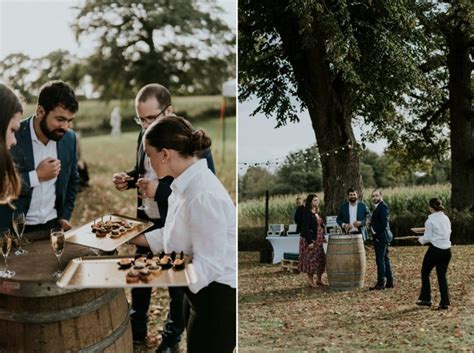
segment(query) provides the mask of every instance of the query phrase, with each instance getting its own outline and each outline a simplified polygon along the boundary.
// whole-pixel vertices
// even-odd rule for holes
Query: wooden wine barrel
[[[330,288],[336,290],[352,290],[363,287],[366,273],[366,261],[364,244],[361,234],[349,235],[339,235],[331,234],[329,237],[326,262],[328,279]]]
[[[129,316],[128,304],[123,289],[103,289],[67,290],[57,287],[51,276],[56,270],[57,262],[48,240],[42,240],[23,247],[30,252],[23,256],[9,255],[9,269],[16,271],[16,276],[10,279],[0,278],[0,352],[30,353],[99,352],[133,352],[133,346]],[[67,242],[61,261],[63,269],[72,258],[91,254],[91,249]]]

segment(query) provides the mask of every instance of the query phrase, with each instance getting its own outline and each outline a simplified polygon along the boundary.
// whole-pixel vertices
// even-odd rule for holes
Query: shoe
[[[423,306],[430,306],[432,305],[431,301],[418,300],[416,303],[416,305]]]
[[[382,285],[378,285],[378,284],[372,287],[369,287],[369,290],[383,290],[386,288]]]
[[[449,307],[449,305],[439,305],[437,309],[438,310],[447,310]]]
[[[162,341],[155,351],[155,353],[175,353],[179,352],[179,342],[174,344],[174,345],[169,346],[164,344],[164,342]]]
[[[394,288],[394,286],[393,282],[387,282],[387,285],[386,283],[385,288]]]

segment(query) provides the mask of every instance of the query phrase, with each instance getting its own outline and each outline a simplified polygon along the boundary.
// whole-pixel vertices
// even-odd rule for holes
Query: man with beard
[[[366,220],[370,217],[370,213],[366,205],[362,202],[358,201],[358,197],[357,192],[354,188],[349,188],[347,192],[348,201],[347,201],[341,205],[339,213],[336,220],[339,225],[345,230],[345,233],[355,233],[362,234],[364,241],[368,238],[367,237]]]
[[[69,129],[75,114],[78,110],[78,103],[72,89],[65,83],[61,81],[51,81],[42,86],[38,98],[35,115],[22,121],[20,129],[16,134],[17,144],[11,150],[14,161],[21,175],[22,185],[21,195],[15,202],[16,212],[24,212],[26,220],[25,234],[30,233],[30,237],[41,238],[49,236],[50,229],[58,226],[66,230],[71,228],[69,221],[71,217],[76,196],[78,178],[77,167],[76,137],[74,132]],[[12,210],[3,206],[0,210],[1,223],[10,226],[12,218]]]

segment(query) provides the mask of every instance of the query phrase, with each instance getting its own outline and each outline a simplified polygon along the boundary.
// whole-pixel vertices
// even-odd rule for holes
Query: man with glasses
[[[159,180],[149,162],[149,158],[144,154],[143,135],[147,128],[158,118],[173,114],[173,109],[170,93],[166,87],[158,84],[149,84],[140,89],[135,100],[137,116],[135,120],[142,128],[138,137],[137,156],[135,168],[128,172],[117,173],[113,175],[113,181],[117,190],[121,191],[136,187],[137,183],[140,182],[141,195],[138,191],[137,218],[151,220],[154,224],[153,229],[162,228],[165,222],[168,205],[168,197],[171,193],[171,185],[173,178],[168,176]],[[170,303],[168,317],[163,327],[162,340],[156,352],[178,352],[180,339],[185,326],[183,312],[184,287],[169,287]],[[133,288],[132,293],[132,305],[131,318],[133,339],[136,344],[144,343],[147,335],[147,324],[148,318],[147,314],[149,307],[151,295],[151,288]],[[211,152],[203,151],[202,158],[207,158],[208,166],[214,173],[214,167]],[[137,253],[146,253],[151,250],[147,248],[137,248]],[[146,183],[146,187],[141,186]],[[147,207],[142,207],[144,203]]]
[[[38,238],[49,237],[50,229],[59,226],[66,230],[71,228],[69,221],[71,217],[76,197],[78,176],[77,167],[76,136],[70,128],[75,114],[78,110],[78,103],[72,88],[62,81],[51,81],[41,87],[35,115],[22,121],[20,128],[16,133],[17,144],[11,149],[12,156],[21,175],[22,183],[22,190],[19,199],[14,202],[16,208],[15,212],[24,212],[26,220],[25,234],[30,233],[29,238]],[[0,223],[7,222],[9,227],[12,219],[10,208],[4,205],[0,209]]]

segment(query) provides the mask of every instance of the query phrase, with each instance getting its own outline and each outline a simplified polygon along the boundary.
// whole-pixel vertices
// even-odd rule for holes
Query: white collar
[[[178,177],[174,179],[173,183],[171,184],[171,188],[173,192],[177,191],[181,193],[185,191],[193,177],[199,173],[203,170],[207,168],[207,159],[200,159],[194,163],[182,172]]]

